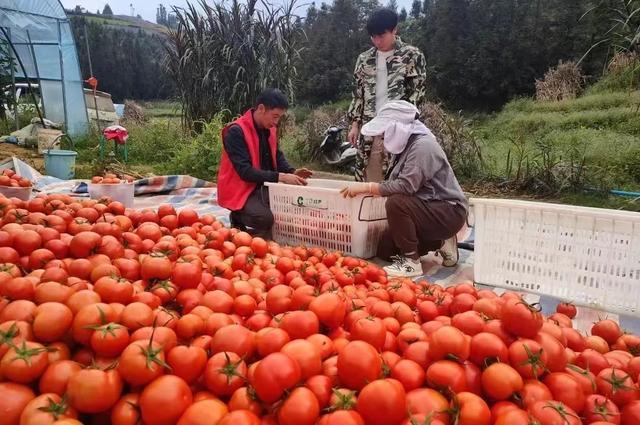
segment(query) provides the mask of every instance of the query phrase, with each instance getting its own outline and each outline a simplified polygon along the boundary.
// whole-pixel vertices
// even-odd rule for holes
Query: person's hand
[[[313,172],[312,171],[305,168],[299,168],[301,169],[296,169],[294,173],[295,175],[304,179],[310,178],[313,174]]]
[[[350,130],[348,134],[348,140],[351,145],[355,147],[357,144],[359,136],[360,128],[358,127],[360,127],[358,122],[353,122],[351,126]]]
[[[279,175],[279,183],[283,183],[291,185],[307,185],[307,183],[305,179],[295,174],[281,173]]]
[[[352,198],[361,194],[370,193],[370,183],[355,183],[350,185],[343,188],[340,192],[344,198]]]

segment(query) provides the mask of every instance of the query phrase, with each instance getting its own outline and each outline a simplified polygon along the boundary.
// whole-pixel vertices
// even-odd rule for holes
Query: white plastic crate
[[[294,245],[299,244],[310,246],[317,246],[330,250],[340,251],[363,258],[369,258],[375,256],[378,241],[387,227],[385,199],[362,195],[349,199],[343,198],[339,191],[350,183],[343,181],[319,179],[308,179],[308,186],[300,186],[271,183],[266,183],[269,188],[270,206],[275,218],[273,233],[274,238],[278,243]]]
[[[471,200],[474,209],[476,233],[474,275],[478,283],[548,295],[613,312],[640,315],[640,213],[532,202],[475,198]]]

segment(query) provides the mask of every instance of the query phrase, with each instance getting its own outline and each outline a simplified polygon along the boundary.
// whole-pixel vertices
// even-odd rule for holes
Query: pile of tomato
[[[588,337],[571,326],[576,310],[572,304],[559,304],[558,312],[548,317],[511,291],[500,296],[467,283],[444,287],[429,282],[387,278],[378,265],[318,248],[284,247],[224,226],[214,218],[185,209],[177,213],[171,205],[143,211],[126,209],[119,202],[79,200],[63,195],[48,195],[25,201],[0,197],[0,424],[38,425],[42,424],[255,425],[511,425],[640,424],[640,337],[624,333],[616,322],[605,318],[595,323]]]
[[[0,186],[19,188],[20,187],[32,187],[32,184],[30,180],[21,176],[14,171],[10,169],[4,169],[0,175]]]

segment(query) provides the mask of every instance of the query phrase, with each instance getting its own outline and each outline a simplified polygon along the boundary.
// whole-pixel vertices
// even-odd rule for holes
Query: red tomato
[[[509,332],[517,336],[527,338],[534,338],[542,327],[543,319],[542,315],[537,308],[526,303],[524,300],[510,299],[503,304],[502,313],[502,322],[505,329]]]
[[[373,346],[363,341],[352,341],[345,346],[338,354],[338,375],[341,382],[349,388],[358,390],[364,387],[368,382],[372,382],[380,377],[382,370],[382,361],[378,353]]]
[[[368,425],[392,425],[399,424],[407,417],[406,406],[406,393],[401,383],[393,379],[373,380],[362,389],[358,397],[357,410]]]
[[[300,367],[296,361],[284,353],[272,353],[261,360],[258,364],[251,380],[257,395],[261,400],[267,403],[272,403],[280,399],[284,392],[297,384],[301,377]]]
[[[177,423],[185,411],[192,405],[193,395],[187,383],[179,377],[171,375],[166,375],[158,378],[145,387],[140,396],[139,402],[142,418],[145,423],[161,425],[169,425]]]

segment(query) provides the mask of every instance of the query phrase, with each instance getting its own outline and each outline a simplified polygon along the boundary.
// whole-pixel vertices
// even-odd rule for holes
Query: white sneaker
[[[396,256],[391,258],[393,260],[392,264],[383,268],[389,277],[415,277],[423,275],[422,266],[419,260],[415,260],[402,256]]]
[[[459,256],[457,242],[457,238],[455,235],[451,238],[445,240],[441,248],[435,252],[442,257],[442,265],[446,267],[451,267],[455,266],[458,262]]]

